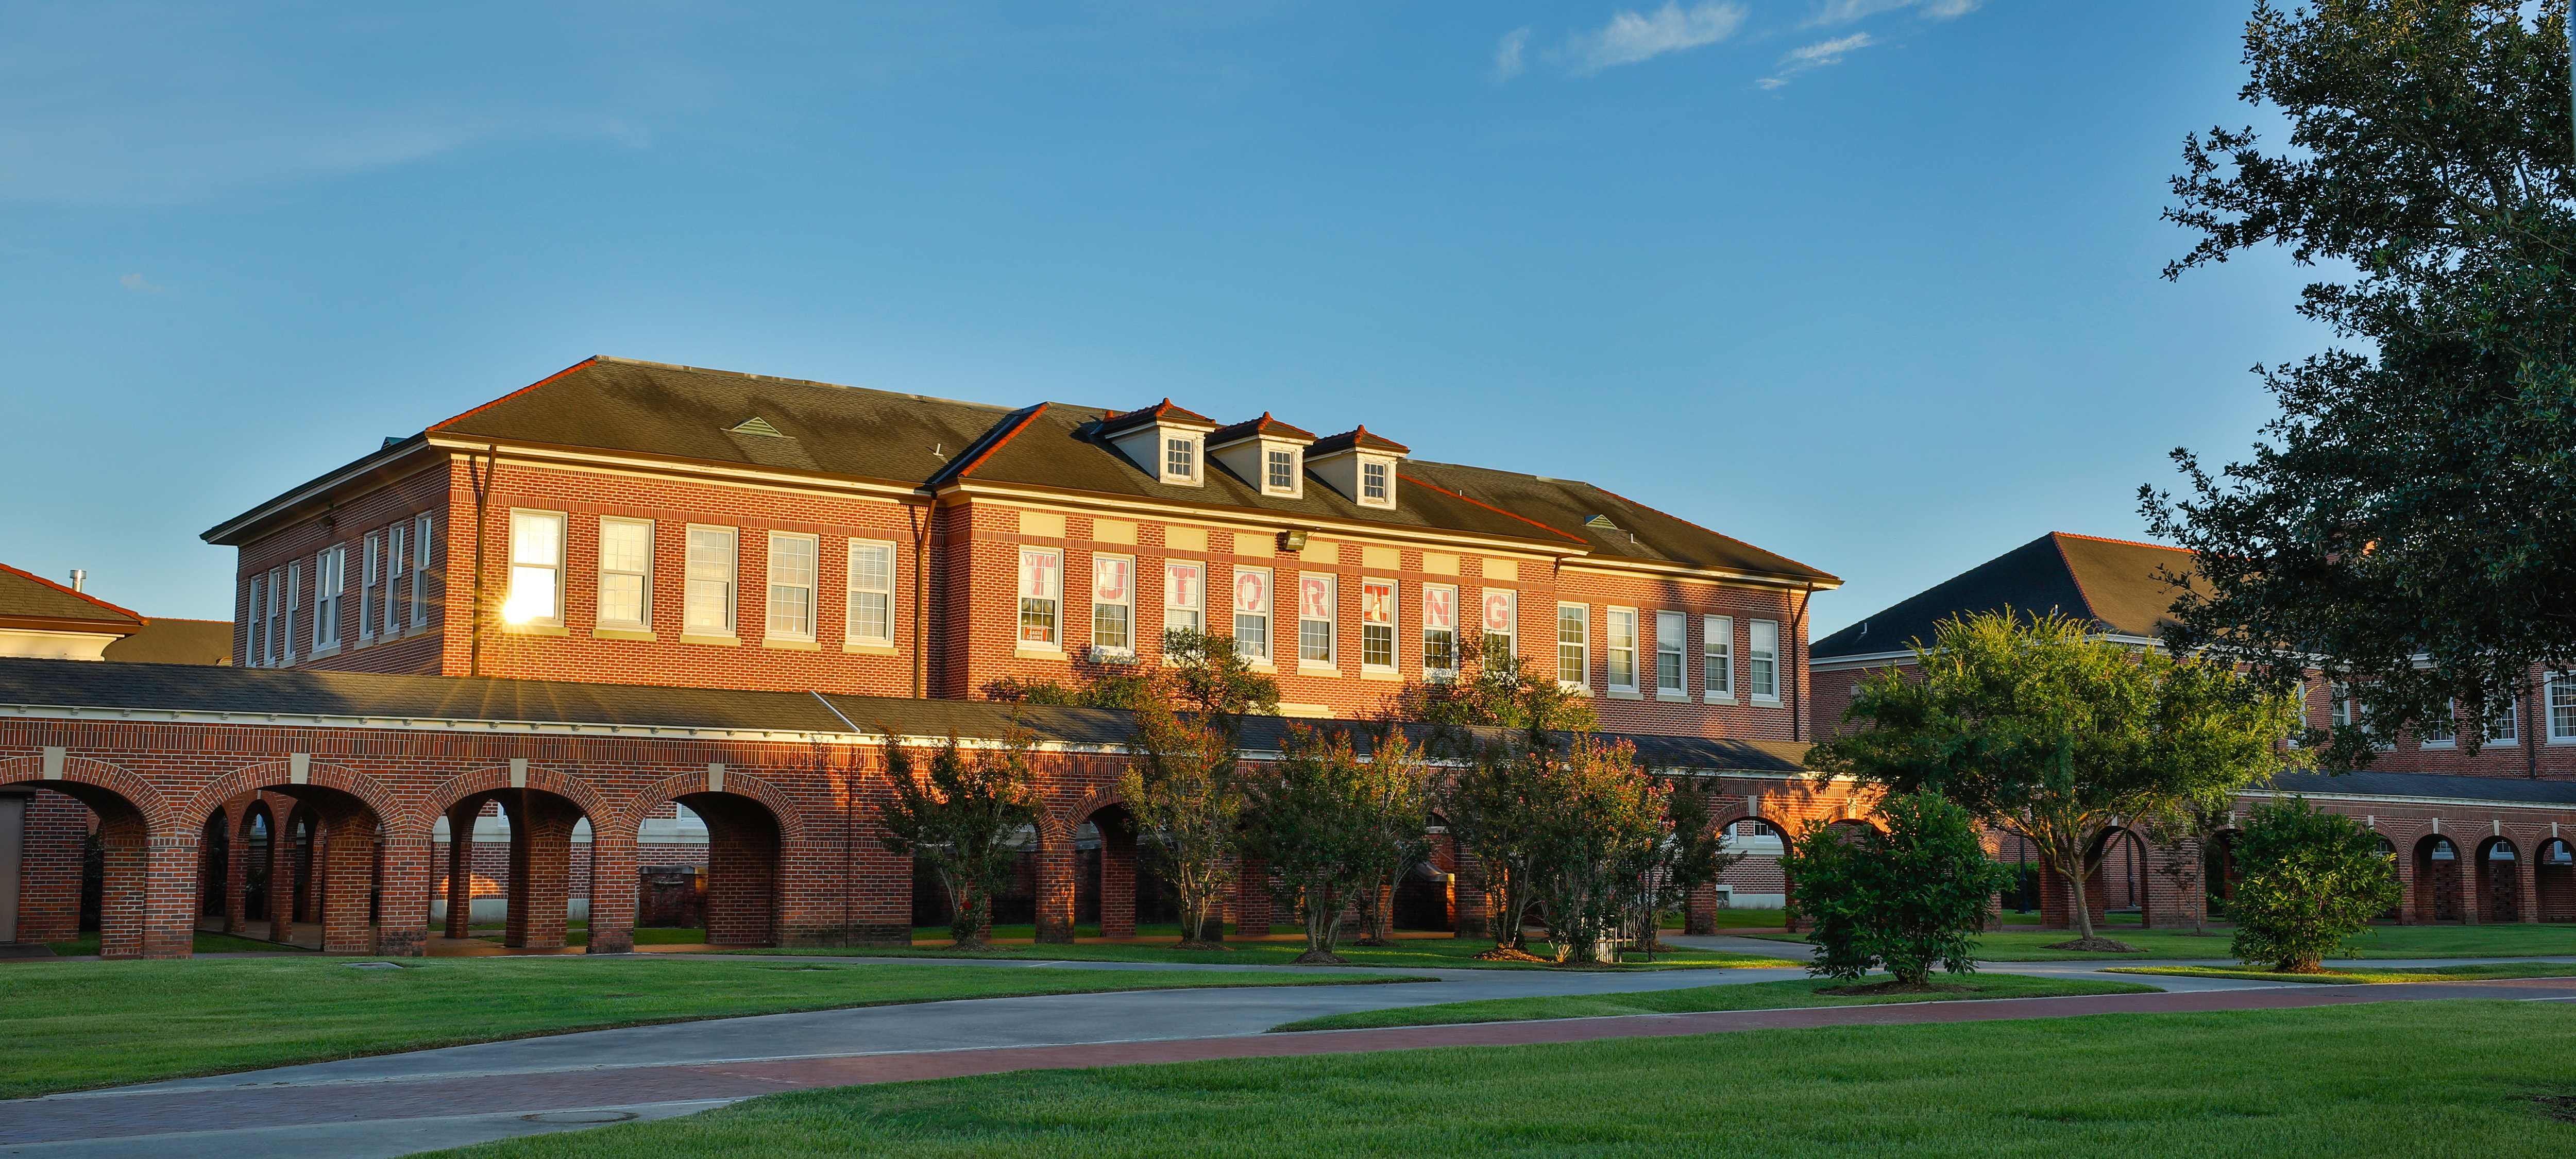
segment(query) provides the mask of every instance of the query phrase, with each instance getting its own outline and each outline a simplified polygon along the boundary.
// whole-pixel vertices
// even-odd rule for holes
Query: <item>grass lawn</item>
[[[966,957],[1043,961],[1054,960],[1168,962],[1238,965],[1287,965],[1304,950],[1303,939],[1230,943],[1231,949],[1216,951],[1177,951],[1167,944],[1093,943],[1038,945],[1001,945],[967,954],[945,949],[945,942],[910,947],[772,948],[717,951],[729,955],[775,955],[957,958]],[[1356,965],[1454,969],[1459,968],[1555,969],[1543,964],[1476,961],[1473,955],[1493,948],[1491,941],[1449,938],[1403,939],[1390,948],[1365,948],[1342,943],[1336,951]],[[1687,949],[1655,954],[1653,962],[1587,969],[1643,970],[1648,969],[1777,967],[1804,965],[1782,959],[1713,951]]]
[[[1768,1031],[1521,1047],[1461,1048],[1022,1073],[781,1093],[682,1118],[517,1139],[444,1154],[475,1159],[659,1159],[686,1156],[1072,1157],[1479,1156],[1727,1155],[1751,1158],[2150,1155],[2158,1157],[2470,1156],[2563,1158],[2576,1144],[2576,1127],[2532,1099],[2575,1094],[2564,1061],[2576,1042],[2576,1010],[2563,1005],[2476,1001],[2372,1004],[2322,1009]]]
[[[1806,979],[1592,996],[1556,996],[1482,1000],[1331,1015],[1279,1025],[1272,1031],[1302,1031],[1722,1011],[1881,1004],[1909,1002],[2152,992],[2159,987],[2082,979],[2051,979],[2009,974],[1978,973],[1964,976],[1934,974],[1934,983],[1969,987],[1967,992],[1865,996],[1824,995],[1816,992],[1848,984],[1834,979]]]
[[[2283,982],[2342,984],[2462,981],[2487,979],[2576,977],[2576,964],[2558,963],[2509,962],[2442,967],[2406,969],[2330,969],[2320,973],[2281,973],[2266,969],[2237,969],[2202,967],[2114,967],[2114,972],[2144,975],[2173,975]]]
[[[2484,925],[2373,926],[2371,932],[2354,939],[2333,958],[2383,959],[2400,958],[2555,956],[2576,955],[2576,924],[2505,923]],[[2213,936],[2196,936],[2187,931],[2108,929],[2102,933],[2140,948],[2140,954],[2127,955],[2051,950],[2042,947],[2075,936],[2065,931],[2002,930],[1978,936],[1978,957],[1991,961],[2115,960],[2123,957],[2205,959],[2228,958],[2232,927],[2212,926]],[[1804,941],[1805,935],[1749,935],[1773,940]]]
[[[14,962],[0,967],[0,1042],[6,1042],[8,1064],[0,1067],[0,1098],[578,1030],[728,1016],[963,998],[1144,989],[1387,981],[1383,976],[1283,976],[1265,973],[943,968],[929,965],[865,966],[662,956],[655,959],[579,961],[514,958],[404,959],[399,969],[351,967],[359,959],[310,957],[130,962]]]
[[[638,927],[632,930],[634,945],[672,944],[698,944],[706,942],[706,932],[702,929],[689,929]],[[504,926],[474,926],[474,938],[496,942],[505,941],[506,935]],[[572,946],[586,946],[588,942],[588,930],[585,922],[567,929],[566,944]]]
[[[200,954],[251,952],[305,952],[302,947],[248,939],[217,933],[199,931],[194,934],[192,952]],[[79,940],[48,943],[48,947],[57,955],[62,957],[93,956],[100,952],[100,935],[93,931],[83,933]]]

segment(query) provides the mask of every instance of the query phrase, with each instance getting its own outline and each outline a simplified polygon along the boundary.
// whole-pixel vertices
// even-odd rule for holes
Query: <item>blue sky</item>
[[[87,567],[94,593],[157,616],[228,617],[232,557],[195,534],[298,481],[597,352],[987,401],[1137,406],[1165,397],[1228,421],[1266,411],[1319,432],[1365,423],[1429,458],[1584,479],[1846,577],[1816,608],[1817,636],[2051,529],[2136,538],[2135,487],[2171,481],[2170,447],[2239,454],[2269,410],[2247,367],[2317,350],[2328,338],[2290,313],[2301,271],[2267,255],[2167,284],[2158,273],[2186,239],[2157,219],[2184,132],[2258,119],[2234,98],[2245,0],[2119,5],[2090,0],[1754,0],[1656,5],[1503,3],[448,5],[417,13],[346,4],[13,4],[0,9],[0,336],[8,453],[0,456],[0,561],[52,576]]]

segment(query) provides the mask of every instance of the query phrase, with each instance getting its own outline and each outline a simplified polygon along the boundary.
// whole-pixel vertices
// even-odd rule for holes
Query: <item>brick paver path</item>
[[[0,1144],[142,1136],[172,1132],[370,1121],[433,1116],[534,1112],[743,1097],[789,1090],[1024,1070],[1439,1047],[1536,1044],[1783,1028],[1990,1021],[2121,1013],[2168,1013],[2301,1008],[2387,1001],[2463,998],[2576,1001],[2576,979],[2538,979],[2464,983],[2282,987],[2258,989],[1721,1012],[767,1060],[709,1064],[585,1068],[552,1072],[260,1085],[211,1089],[105,1091],[0,1102]]]

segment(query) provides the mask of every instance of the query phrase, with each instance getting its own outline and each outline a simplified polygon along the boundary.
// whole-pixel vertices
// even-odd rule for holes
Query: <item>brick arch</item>
[[[697,772],[672,777],[631,794],[623,808],[594,820],[594,838],[612,835],[619,840],[632,841],[647,813],[663,802],[682,796],[710,791],[706,788],[707,773]],[[765,780],[730,768],[726,769],[721,794],[741,796],[762,804],[773,816],[782,843],[792,844],[804,841],[805,831],[802,815],[788,796]],[[529,782],[534,786],[534,768]]]
[[[426,839],[436,820],[466,798],[480,793],[511,790],[511,767],[506,763],[473,770],[456,776],[430,790],[411,815],[418,826],[418,835]],[[582,778],[532,764],[527,767],[524,787],[550,793],[572,802],[592,823],[595,839],[600,822],[614,816],[616,811]]]
[[[48,780],[43,776],[43,761],[40,756],[0,759],[0,785],[32,781],[38,788],[66,784],[89,786],[116,794],[140,814],[149,831],[157,834],[179,829],[192,837],[202,829],[203,812],[196,813],[196,822],[177,820],[166,797],[141,777],[122,767],[86,758],[65,756],[58,779]]]
[[[1079,826],[1099,810],[1115,805],[1124,806],[1123,797],[1115,784],[1093,786],[1071,804],[1059,809],[1050,809],[1040,817],[1041,844],[1070,845]]]
[[[192,797],[192,812],[207,813],[238,796],[276,787],[293,797],[292,789],[300,787],[330,788],[356,798],[373,811],[387,838],[425,836],[426,829],[417,835],[400,829],[409,816],[389,791],[372,778],[354,768],[315,761],[308,764],[306,781],[301,786],[291,783],[291,761],[272,761],[240,768],[215,779]]]

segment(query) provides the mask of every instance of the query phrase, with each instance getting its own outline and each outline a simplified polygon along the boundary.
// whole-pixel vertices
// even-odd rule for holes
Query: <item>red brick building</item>
[[[2297,794],[2324,808],[2358,817],[2385,840],[2408,892],[2395,921],[2576,921],[2576,724],[2576,683],[2563,674],[2533,673],[2533,693],[2488,724],[2483,751],[2470,755],[2456,735],[2407,736],[2364,772],[2340,776],[2297,773],[2239,799],[2240,811],[2281,795]],[[1811,650],[1811,735],[1834,734],[1860,680],[1913,666],[1912,644],[1933,638],[1936,623],[1955,614],[2005,611],[2072,616],[2090,623],[2101,638],[2158,647],[2177,591],[2164,578],[2191,573],[2191,553],[2155,545],[2052,532],[1816,641]],[[2149,925],[2188,924],[2202,903],[2154,868],[2164,859],[2143,832],[2120,831],[2110,837],[2117,845],[2093,886],[2096,908],[2139,908]],[[2309,721],[2325,727],[2348,699],[2319,682],[2308,689]],[[2072,914],[2065,891],[2050,877],[2039,901],[2054,924]],[[2209,876],[2222,897],[2227,887],[2223,836]],[[2006,858],[2021,853],[2014,839],[2000,836],[1996,848]]]

